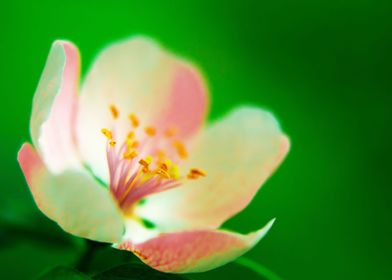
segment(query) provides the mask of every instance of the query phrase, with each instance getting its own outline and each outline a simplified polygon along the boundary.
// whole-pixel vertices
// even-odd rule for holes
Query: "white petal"
[[[147,219],[155,224],[162,230],[166,231],[201,228],[217,228],[225,221],[246,207],[262,185],[273,172],[283,159],[289,148],[288,138],[283,134],[275,118],[269,113],[261,109],[244,107],[234,111],[223,119],[214,123],[203,132],[195,147],[190,153],[190,159],[184,168],[183,172],[192,167],[204,169],[207,173],[207,177],[191,181],[178,188],[154,195],[146,199],[145,203],[137,207],[136,214]]]
[[[193,67],[165,51],[152,40],[142,37],[137,37],[110,46],[100,53],[85,79],[81,94],[80,111],[78,118],[78,141],[83,158],[91,167],[94,173],[107,182],[108,174],[105,156],[105,140],[99,131],[103,128],[115,129],[115,139],[121,142],[132,127],[127,117],[129,113],[135,113],[141,122],[141,127],[152,125],[158,125],[158,129],[164,129],[166,124],[173,121],[182,131],[182,136],[187,136],[194,133],[203,122],[207,106],[205,89],[201,77]],[[118,107],[119,115],[116,125],[109,111],[111,105]],[[172,105],[180,104],[181,106]]]
[[[79,79],[79,54],[77,48],[69,42],[61,41],[56,41],[52,47],[37,89],[34,96],[32,113],[30,123],[30,129],[32,140],[51,172],[60,173],[66,169],[73,168],[80,168],[80,162],[75,147],[74,136],[75,122],[77,106],[77,87]]]

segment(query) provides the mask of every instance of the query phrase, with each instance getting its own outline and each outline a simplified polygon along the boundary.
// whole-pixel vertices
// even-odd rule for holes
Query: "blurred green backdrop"
[[[287,1],[203,1],[54,1],[47,1],[4,1],[0,4],[1,44],[1,136],[2,146],[0,150],[2,183],[0,187],[0,279],[28,279],[57,264],[71,264],[82,249],[74,244],[82,241],[68,238],[36,210],[16,160],[16,154],[22,142],[28,139],[28,126],[32,97],[52,41],[59,38],[69,39],[78,45],[82,53],[84,73],[101,47],[115,40],[141,33],[154,37],[168,48],[196,62],[204,71],[208,79],[212,97],[211,120],[238,104],[245,103],[257,104],[274,112],[292,141],[291,153],[278,171],[265,185],[248,208],[224,226],[245,232],[256,229],[275,216],[278,221],[264,240],[246,256],[269,268],[285,279],[390,279],[392,274],[391,177],[391,75],[392,23],[390,1]],[[194,279],[214,279],[219,275],[231,280],[239,270],[231,266],[198,276]]]

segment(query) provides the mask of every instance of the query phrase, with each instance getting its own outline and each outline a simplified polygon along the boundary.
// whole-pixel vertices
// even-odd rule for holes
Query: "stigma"
[[[148,124],[144,124],[133,112],[128,115],[128,130],[125,134],[124,139],[121,139],[115,125],[113,129],[106,128],[102,128],[101,133],[106,137],[106,150],[109,173],[109,189],[123,213],[127,215],[131,215],[132,210],[137,203],[142,199],[152,194],[165,191],[174,188],[180,187],[188,180],[196,180],[206,176],[207,174],[204,170],[197,168],[192,168],[185,174],[181,174],[180,169],[181,164],[188,158],[188,151],[185,145],[181,140],[176,138],[178,132],[175,127],[171,127],[163,129]],[[120,118],[120,113],[115,105],[110,105],[109,110],[115,122]]]

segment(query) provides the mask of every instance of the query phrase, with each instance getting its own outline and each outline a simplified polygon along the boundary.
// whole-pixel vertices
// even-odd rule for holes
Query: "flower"
[[[194,66],[164,50],[149,38],[136,37],[109,46],[101,52],[79,88],[80,59],[77,48],[67,40],[54,42],[33,100],[30,128],[33,145],[26,143],[20,149],[18,159],[36,204],[42,212],[69,233],[92,240],[113,243],[115,248],[131,251],[148,265],[160,271],[181,273],[206,271],[226,263],[245,253],[265,235],[272,225],[273,220],[260,230],[245,235],[218,229],[221,224],[247,206],[261,185],[280,163],[289,149],[289,142],[271,113],[252,107],[240,107],[214,123],[203,127],[208,105],[207,90],[200,74]]]

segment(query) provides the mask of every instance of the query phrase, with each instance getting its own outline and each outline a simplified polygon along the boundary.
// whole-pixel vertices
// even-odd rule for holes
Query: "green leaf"
[[[188,279],[181,276],[172,274],[164,273],[154,270],[147,266],[143,264],[139,263],[129,263],[131,264],[122,265],[115,267],[93,277],[94,280],[154,280],[183,280]]]
[[[86,240],[86,246],[85,251],[80,257],[78,261],[76,262],[74,267],[81,271],[90,275],[95,275],[114,267],[125,264],[128,264],[132,262],[138,261],[137,257],[129,251],[115,249],[108,244],[95,242],[94,241]]]
[[[42,215],[39,216],[34,216],[30,217],[30,224],[12,221],[2,220],[0,217],[0,248],[9,247],[19,243],[22,241],[26,241],[38,244],[46,247],[67,248],[79,249],[83,244],[83,239],[75,237],[65,232],[55,223]]]
[[[63,279],[76,280],[91,280],[91,278],[86,275],[75,270],[67,267],[62,266],[58,266],[46,273],[37,280],[59,280]]]
[[[266,277],[262,276],[258,273],[242,265],[238,265],[236,262],[232,262],[220,267],[203,273],[199,273],[187,274],[186,277],[191,280],[219,279],[230,280],[236,280],[240,279],[245,280],[251,279],[252,280],[273,280]]]

